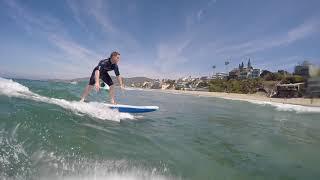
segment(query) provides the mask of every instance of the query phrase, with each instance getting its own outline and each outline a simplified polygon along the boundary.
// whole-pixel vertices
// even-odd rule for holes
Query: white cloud
[[[22,26],[28,33],[33,36],[37,36],[41,35],[46,38],[49,43],[57,48],[59,52],[52,50],[50,57],[49,58],[49,53],[46,57],[41,57],[37,60],[40,66],[44,66],[49,65],[51,71],[37,71],[37,77],[39,73],[43,73],[42,76],[50,76],[53,74],[60,74],[63,78],[67,74],[74,76],[76,72],[80,72],[79,75],[81,75],[82,70],[87,69],[87,71],[91,71],[91,69],[97,62],[103,56],[95,51],[87,48],[80,44],[73,41],[62,23],[57,19],[53,17],[46,15],[38,16],[30,11],[25,7],[13,0],[7,0],[6,3],[11,8],[10,15],[17,23],[17,24]],[[24,73],[23,69],[16,73],[24,74],[29,76],[30,73]],[[37,61],[34,58],[33,61]]]
[[[197,18],[199,22],[200,21],[202,17],[204,9],[200,9],[197,14]]]
[[[309,19],[304,22],[282,33],[267,35],[257,39],[251,39],[237,43],[233,42],[233,44],[228,43],[224,43],[224,39],[220,37],[217,37],[214,42],[206,42],[203,40],[197,44],[193,41],[203,36],[198,29],[193,27],[192,32],[188,31],[182,34],[178,37],[173,38],[181,41],[172,41],[172,43],[162,43],[158,46],[157,53],[158,57],[155,63],[159,70],[165,74],[177,69],[178,66],[188,62],[190,54],[191,55],[200,59],[209,58],[214,60],[211,63],[217,64],[222,63],[224,59],[232,57],[237,59],[241,59],[247,57],[252,57],[254,54],[275,48],[287,46],[309,37],[315,33],[319,32],[320,24],[316,19]],[[288,63],[291,69],[297,59],[292,59]],[[192,54],[188,51],[183,51],[187,46],[192,47]],[[198,17],[202,17],[202,9],[198,13]],[[284,62],[284,58],[280,58],[278,63]],[[204,63],[209,63],[206,59]],[[212,70],[208,68],[208,73]],[[202,64],[200,60],[198,64]]]
[[[88,27],[87,27],[85,22],[81,19],[81,10],[78,4],[80,4],[78,3],[82,1],[79,0],[68,0],[66,1],[73,14],[74,19],[84,28],[85,28],[86,31],[88,31]]]
[[[96,22],[100,27],[103,33],[101,37],[95,36],[96,39],[102,39],[106,40],[106,43],[101,45],[104,49],[113,50],[125,51],[126,53],[130,53],[140,51],[142,52],[142,47],[140,43],[126,30],[124,30],[118,27],[113,23],[109,12],[110,12],[109,4],[105,1],[101,0],[82,1],[68,0],[70,9],[74,12],[75,19],[79,19],[76,21],[80,21],[81,24],[84,24],[81,19],[86,19],[90,21]]]
[[[287,39],[286,39],[288,43],[290,43],[303,38],[307,37],[312,34],[320,31],[320,21],[317,19],[311,19],[309,20],[308,20],[302,24],[290,30],[287,34]]]
[[[176,69],[177,65],[181,65],[189,60],[183,55],[183,50],[189,45],[190,41],[191,40],[184,40],[184,41],[176,43],[162,43],[158,45],[157,50],[157,57],[154,64],[158,69],[160,72],[164,73],[168,73]]]
[[[319,32],[320,24],[318,21],[311,20],[307,20],[307,21],[291,29],[286,32],[279,35],[268,36],[260,39],[253,40],[249,40],[241,43],[235,44],[225,44],[217,42],[211,42],[207,43],[207,47],[203,48],[202,49],[201,53],[210,53],[214,55],[223,56],[227,56],[240,57],[252,54],[258,52],[282,46],[286,46],[308,37],[314,33]]]
[[[111,20],[107,15],[107,14],[105,13],[109,11],[105,8],[107,7],[105,1],[101,0],[93,0],[91,1],[87,1],[87,3],[86,5],[88,9],[87,10],[88,13],[93,16],[98,23],[104,27],[106,31],[111,33],[116,31],[117,30],[115,26],[113,24]]]
[[[67,4],[73,14],[73,17],[76,22],[87,30],[87,33],[92,35],[101,49],[97,50],[84,44],[77,40],[61,20],[56,17],[49,16],[48,14],[36,14],[37,12],[31,11],[26,7],[14,0],[4,0],[10,9],[10,16],[30,34],[37,37],[41,36],[57,49],[52,49],[51,54],[47,61],[38,61],[44,64],[49,64],[57,69],[51,69],[58,75],[64,76],[65,75],[76,76],[78,71],[80,77],[89,72],[92,68],[102,56],[99,50],[118,50],[126,54],[122,56],[127,58],[120,66],[122,74],[128,76],[140,76],[144,75],[152,77],[178,77],[188,75],[188,72],[177,72],[177,69],[186,64],[190,61],[190,54],[194,57],[200,57],[199,64],[204,57],[212,59],[215,61],[223,61],[223,58],[230,57],[240,58],[278,47],[287,46],[310,36],[319,31],[319,21],[315,19],[308,20],[297,26],[285,32],[275,35],[271,34],[255,39],[251,38],[246,41],[235,41],[226,43],[224,37],[216,37],[214,42],[204,39],[201,29],[208,17],[209,8],[217,1],[215,0],[208,1],[203,7],[192,12],[186,19],[186,27],[185,32],[181,32],[177,37],[170,37],[171,41],[163,40],[155,43],[155,50],[149,47],[145,47],[127,30],[116,26],[109,13],[109,5],[107,1],[99,0],[86,1],[80,0],[67,0]],[[96,23],[104,33],[98,34],[93,34],[88,24]],[[147,55],[152,63],[145,63],[139,58],[145,58],[146,49],[150,50]],[[210,36],[215,37],[214,31]],[[106,39],[106,43],[100,42]],[[192,53],[189,51],[192,46]],[[198,22],[203,20],[203,24]]]
[[[217,2],[217,0],[211,0],[206,4],[207,5],[197,11],[196,16],[196,18],[198,22],[201,21],[204,16],[204,15],[206,12],[207,11],[208,11],[211,6]],[[189,21],[188,23],[190,23]]]
[[[88,64],[86,65],[90,65],[92,64],[92,60],[97,60],[103,56],[74,42],[70,40],[68,40],[60,36],[58,36],[54,34],[50,34],[49,39],[54,45],[64,52],[65,56],[71,58],[69,59],[74,59],[74,61],[80,61],[80,59],[82,64],[84,62]]]

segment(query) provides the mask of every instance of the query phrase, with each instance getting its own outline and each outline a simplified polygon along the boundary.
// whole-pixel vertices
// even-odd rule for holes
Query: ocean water
[[[248,102],[243,101],[175,94],[169,94],[158,91],[150,91],[130,89],[124,92],[117,92],[117,98],[120,104],[141,105],[156,105],[161,108],[156,112],[141,114],[120,113],[114,110],[109,110],[104,104],[107,99],[106,93],[102,91],[98,93],[93,91],[89,97],[90,103],[79,103],[78,99],[87,82],[76,82],[68,83],[26,80],[13,80],[0,78],[0,179],[131,179],[264,179],[320,179],[319,167],[320,163],[320,108],[317,108],[252,101]]]

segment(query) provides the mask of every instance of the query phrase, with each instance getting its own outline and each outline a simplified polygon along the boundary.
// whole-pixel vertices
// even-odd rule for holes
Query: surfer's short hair
[[[116,51],[115,51],[110,54],[110,58],[114,57],[115,56],[120,55],[120,53]]]

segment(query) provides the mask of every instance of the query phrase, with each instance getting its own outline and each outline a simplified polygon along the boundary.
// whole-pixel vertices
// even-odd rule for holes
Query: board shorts
[[[100,79],[101,79],[109,86],[113,85],[113,82],[110,76],[107,71],[101,70],[100,73]],[[95,71],[98,70],[98,67],[95,67],[93,71],[89,81],[89,85],[94,85],[96,83],[95,80]]]

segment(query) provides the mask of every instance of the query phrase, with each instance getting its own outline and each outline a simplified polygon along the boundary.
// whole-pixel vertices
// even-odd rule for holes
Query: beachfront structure
[[[152,85],[152,83],[147,81],[146,81],[142,84],[142,88],[150,88]]]
[[[253,66],[252,68],[250,57],[247,64],[247,68],[249,69],[253,69]]]
[[[256,78],[260,77],[261,71],[260,69],[250,69],[244,68],[241,72],[240,70],[238,77],[241,79],[254,78]]]
[[[246,79],[247,78],[249,74],[248,75],[248,71],[244,70],[245,71],[240,71],[240,73],[239,78],[242,79]]]
[[[193,82],[180,82],[176,84],[175,85],[175,89],[184,90],[194,90],[200,82],[204,82],[200,80],[197,80]]]
[[[234,69],[233,70],[229,72],[229,78],[232,79],[243,79],[252,78],[256,78],[260,77],[261,71],[261,69],[255,69],[252,67],[250,57],[247,64],[247,67],[244,67],[244,63],[239,64],[239,67]]]
[[[307,61],[304,61],[302,64],[295,66],[294,71],[294,75],[299,75],[305,78],[306,78],[310,77],[309,73],[309,69],[311,65],[312,64]]]
[[[152,83],[150,88],[153,89],[161,89],[162,87],[161,83],[159,82],[161,81],[156,81]]]
[[[313,64],[309,66],[309,76],[312,77],[320,77],[320,66],[314,65]]]
[[[171,84],[164,83],[162,84],[161,85],[161,89],[168,89],[170,85]]]
[[[237,79],[240,75],[240,69],[238,68],[237,68],[233,69],[233,70],[229,72],[229,78],[232,79]]]
[[[320,76],[316,76],[318,77],[312,77],[308,79],[307,84],[307,95],[311,97],[320,97]]]
[[[210,78],[207,76],[202,76],[200,79],[200,80],[205,81],[206,81]]]
[[[225,73],[219,72],[221,73],[216,73],[213,77],[212,75],[212,79],[227,79],[228,75],[229,74]]]
[[[309,75],[310,77],[307,82],[307,95],[311,97],[320,97],[320,67],[315,65],[311,65],[310,67],[309,65]]]
[[[261,69],[253,69],[251,73],[251,78],[256,78],[260,77],[261,71]]]
[[[180,82],[176,84],[175,89],[182,89],[186,88],[186,83],[184,82]]]
[[[190,75],[189,77],[185,77],[177,79],[177,83],[182,82],[191,82],[196,80],[198,78],[192,78]]]
[[[278,84],[276,87],[276,93],[274,97],[286,98],[301,97],[305,87],[304,83],[295,83],[293,84]]]

